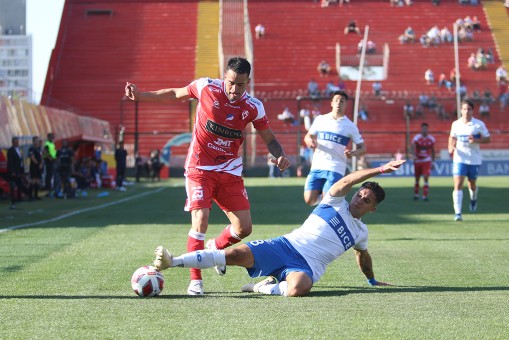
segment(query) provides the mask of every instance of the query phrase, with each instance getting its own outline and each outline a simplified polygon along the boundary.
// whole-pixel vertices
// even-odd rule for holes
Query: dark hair
[[[341,91],[334,91],[332,97],[337,96],[335,95],[339,95],[341,96],[346,100],[350,99],[349,98],[347,94],[345,93],[347,92]]]
[[[473,102],[467,99],[465,99],[461,101],[461,104],[467,104],[473,111],[475,107],[475,106]]]
[[[245,74],[250,75],[251,67],[251,66],[248,60],[244,58],[240,57],[234,57],[230,59],[229,60],[227,66],[227,70],[231,70],[237,73],[238,74]]]
[[[425,122],[424,121],[421,125],[421,127],[425,127],[423,126],[429,127],[429,124]]]
[[[11,140],[12,143],[16,142],[14,141],[19,141],[19,138],[17,136],[13,136]]]
[[[366,188],[372,191],[376,198],[377,204],[381,203],[385,198],[385,192],[383,188],[376,182],[370,181],[366,181],[368,182],[364,182],[361,186],[361,188]]]

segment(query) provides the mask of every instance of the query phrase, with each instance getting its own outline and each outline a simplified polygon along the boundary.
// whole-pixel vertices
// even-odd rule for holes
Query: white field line
[[[6,228],[0,229],[0,233],[4,233],[9,231],[35,226],[57,221],[76,215],[87,212],[104,208],[114,205],[126,202],[131,200],[162,191],[167,188],[163,187],[156,190],[151,191],[142,193],[115,201],[96,206],[75,211],[71,212],[49,219],[36,222],[12,226]]]

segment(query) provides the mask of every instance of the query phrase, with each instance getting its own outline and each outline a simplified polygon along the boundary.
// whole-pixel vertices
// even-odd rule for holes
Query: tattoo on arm
[[[274,139],[269,143],[267,145],[269,151],[274,157],[279,158],[280,156],[284,156],[285,154],[279,142],[275,139]]]

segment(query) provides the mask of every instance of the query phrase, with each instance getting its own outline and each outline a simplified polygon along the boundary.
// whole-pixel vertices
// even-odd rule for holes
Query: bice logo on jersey
[[[248,117],[249,113],[247,110],[244,110],[242,113],[242,120],[246,119]]]
[[[216,145],[223,147],[230,147],[232,142],[233,141],[226,140],[220,139],[222,138],[217,138],[217,140],[215,142]]]
[[[232,113],[228,114],[227,113],[226,121],[230,121],[234,119],[234,114],[230,114]]]

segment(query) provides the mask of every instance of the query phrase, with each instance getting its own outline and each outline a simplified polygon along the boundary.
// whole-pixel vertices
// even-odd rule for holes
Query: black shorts
[[[42,177],[42,170],[37,166],[30,166],[30,177],[33,179],[41,179]]]

